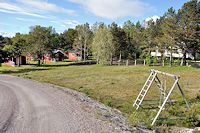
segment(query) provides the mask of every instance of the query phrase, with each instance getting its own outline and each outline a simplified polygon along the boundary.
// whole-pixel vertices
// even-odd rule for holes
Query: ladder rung
[[[142,100],[141,99],[137,99],[137,102],[141,102]]]
[[[138,106],[140,105],[136,104],[134,105]]]
[[[147,80],[145,83],[145,84],[142,89],[135,102],[133,106],[137,106],[137,110],[138,109],[143,100],[151,85],[153,81],[154,80],[157,73],[152,71]]]
[[[141,99],[139,98],[144,96],[142,94],[138,96],[140,97],[137,99]]]
[[[147,89],[143,89],[144,92],[147,92]]]
[[[150,78],[149,81],[152,81],[153,78]]]
[[[144,97],[146,95],[140,94],[140,96]]]

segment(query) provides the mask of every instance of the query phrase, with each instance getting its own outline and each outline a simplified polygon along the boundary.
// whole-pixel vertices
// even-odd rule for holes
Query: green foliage
[[[181,64],[181,60],[177,59],[176,60],[175,59],[173,63],[177,66],[179,66]]]
[[[116,51],[114,56],[113,54],[114,57],[118,57],[120,61],[121,58],[127,58],[130,49],[127,47],[129,47],[127,43],[127,40],[125,31],[115,23],[111,23],[113,24],[109,25],[109,28],[112,35],[112,42],[115,47]]]
[[[158,57],[153,57],[153,61],[154,65],[157,65],[158,61]]]
[[[50,47],[52,40],[51,41],[52,37],[52,34],[53,36],[55,32],[53,28],[51,27],[43,27],[36,25],[38,26],[31,27],[30,34],[29,39],[28,37],[29,44],[32,44],[29,47],[29,52],[32,54],[37,56],[38,62],[38,66],[40,66],[40,60],[42,60],[44,54],[48,52],[49,51],[51,47]]]
[[[81,50],[81,55],[83,60],[85,61],[87,57],[86,57],[89,53],[91,45],[90,47],[90,45],[92,41],[92,33],[90,27],[88,23],[84,23],[86,24],[76,26],[76,36],[74,42],[73,41],[74,48]]]
[[[60,34],[59,39],[60,46],[59,47],[64,50],[67,51],[67,50],[71,50],[73,47],[74,42],[77,35],[77,30],[69,28],[69,29]],[[58,47],[57,48],[58,50]]]
[[[3,48],[7,45],[10,45],[10,39],[2,36],[0,35],[0,67],[3,65],[1,63],[3,63],[5,59],[9,57],[11,55],[7,52],[9,51],[7,51]]]
[[[100,25],[97,30],[94,34],[94,36],[92,46],[93,55],[94,55],[98,63],[103,64],[109,64],[109,62],[115,53],[116,49],[115,50],[115,46],[113,42],[113,37],[109,28],[103,25]]]
[[[200,122],[200,121],[197,116],[199,112],[198,109],[199,111],[200,109],[199,110],[200,107],[200,106],[194,105],[189,109],[189,111],[184,112],[184,117],[183,124],[187,127],[196,127]]]
[[[104,101],[104,104],[110,107],[113,107],[113,104],[112,99],[108,99]]]
[[[184,64],[182,65],[186,65],[186,52],[193,51],[193,53],[199,53],[200,47],[199,48],[200,43],[198,37],[199,39],[200,35],[199,30],[200,30],[199,26],[200,22],[199,18],[200,14],[199,5],[199,1],[197,0],[192,0],[190,1],[185,3],[182,8],[178,11],[178,25],[177,36],[176,40],[178,47],[182,49],[184,55],[183,58]]]
[[[138,23],[137,21],[136,25],[129,20],[130,21],[125,22],[123,26],[123,29],[126,35],[126,40],[125,38],[126,42],[127,48],[126,52],[128,53],[128,59],[131,59],[131,57],[135,59],[141,54],[141,47],[143,44],[143,40],[144,40],[143,36],[143,32],[144,28],[143,29],[139,21]]]
[[[14,52],[15,51],[15,47],[12,45],[5,45],[2,50],[10,52]]]
[[[136,110],[138,111],[133,111],[129,118],[129,121],[135,126],[142,125],[147,127],[150,128],[152,127],[151,124],[153,120],[154,116],[155,118],[156,112],[154,111],[149,111],[151,110],[146,111]]]
[[[151,65],[151,64],[153,61],[153,57],[151,55],[147,55],[146,57],[146,61],[147,65]]]
[[[193,104],[190,108],[190,109],[185,108],[184,106],[179,103],[174,106],[167,106],[165,110],[164,109],[159,117],[164,119],[159,119],[156,121],[156,125],[159,126],[175,126],[173,125],[179,126],[190,127],[194,127],[199,126],[200,122],[200,107],[199,103],[193,103]],[[145,126],[149,128],[151,128],[151,123],[155,117],[156,115],[156,111],[150,110],[139,110],[137,111],[133,111],[129,118],[131,123],[134,125],[139,125],[143,124]],[[174,120],[169,118],[175,118]]]

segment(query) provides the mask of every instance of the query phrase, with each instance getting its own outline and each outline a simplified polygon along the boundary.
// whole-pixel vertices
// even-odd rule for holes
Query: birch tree
[[[110,30],[107,26],[101,24],[97,29],[95,33],[94,32],[94,36],[92,46],[92,51],[94,56],[97,61],[97,63],[104,64],[110,64],[111,66],[112,62],[112,58],[116,51],[114,50],[116,50],[113,42],[113,38],[112,34]]]
[[[86,60],[86,57],[88,53],[90,42],[91,44],[91,39],[92,33],[90,27],[88,23],[82,25],[78,25],[76,28],[77,34],[77,36],[74,43],[75,47],[81,50],[81,56],[84,61]]]

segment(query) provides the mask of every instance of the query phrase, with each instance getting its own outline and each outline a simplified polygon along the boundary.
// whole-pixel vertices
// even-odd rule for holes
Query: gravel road
[[[48,84],[40,83],[36,81],[31,80],[18,77],[4,75],[0,75],[0,133],[66,133],[85,132],[89,133],[104,132],[132,132],[135,130],[126,125],[126,120],[121,114],[118,110],[114,110],[99,103],[78,92],[69,89],[56,86]]]

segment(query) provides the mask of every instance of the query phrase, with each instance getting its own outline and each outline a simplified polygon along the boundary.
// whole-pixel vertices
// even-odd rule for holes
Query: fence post
[[[146,65],[146,61],[144,59],[144,67]]]
[[[163,59],[162,66],[165,66],[165,61]]]
[[[181,60],[180,66],[183,66],[183,57]]]
[[[118,66],[122,65],[121,64],[121,60],[118,60]]]
[[[135,58],[135,67],[137,64],[137,60]]]
[[[129,64],[129,60],[127,58],[126,65],[127,67]]]

